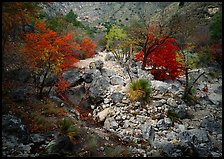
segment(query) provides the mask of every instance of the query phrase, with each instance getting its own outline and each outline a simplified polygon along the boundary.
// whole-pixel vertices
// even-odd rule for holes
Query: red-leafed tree
[[[96,47],[93,42],[92,42],[87,38],[83,38],[83,40],[79,43],[80,47],[79,45],[79,50],[81,51],[81,55],[82,55],[81,59],[84,59],[92,57],[95,53],[94,52]]]
[[[152,34],[148,33],[148,40],[152,42],[147,44],[144,50],[136,54],[135,56],[138,61],[142,61],[143,63],[146,58],[145,64],[146,66],[150,66],[152,67],[151,72],[157,80],[173,80],[177,78],[181,75],[182,71],[182,65],[181,63],[177,61],[177,56],[181,57],[178,53],[179,48],[174,44],[175,40],[175,39],[168,36],[169,35],[159,37],[159,38],[154,37]]]
[[[41,23],[36,24],[35,29],[36,27],[36,32],[32,33],[26,33],[25,38],[25,45],[23,51],[24,54],[33,69],[40,74],[43,75],[43,79],[40,85],[39,84],[40,92],[40,96],[42,96],[42,93],[44,85],[46,78],[50,72],[52,72],[58,74],[63,70],[69,67],[75,65],[73,64],[79,61],[79,60],[74,57],[75,52],[74,52],[78,47],[80,45],[73,41],[73,34],[71,33],[64,36],[58,36],[57,33],[49,29],[46,29],[46,26],[44,22],[39,22]]]

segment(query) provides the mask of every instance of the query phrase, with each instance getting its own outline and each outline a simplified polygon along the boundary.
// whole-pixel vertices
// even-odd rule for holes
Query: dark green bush
[[[210,28],[210,34],[212,39],[217,42],[219,40],[222,38],[222,12],[217,12],[212,18]]]

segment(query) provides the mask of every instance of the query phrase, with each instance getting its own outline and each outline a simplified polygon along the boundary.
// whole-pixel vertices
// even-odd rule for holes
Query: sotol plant
[[[148,80],[144,79],[139,79],[132,81],[129,85],[128,98],[129,96],[130,100],[134,101],[141,100],[146,101],[144,102],[149,103],[151,98],[151,93],[152,91],[151,86]]]
[[[73,144],[77,144],[76,143],[75,137],[79,135],[79,133],[78,128],[74,126],[72,121],[70,121],[72,120],[68,118],[64,118],[60,123],[59,125],[60,133],[60,134],[67,135],[70,139]]]

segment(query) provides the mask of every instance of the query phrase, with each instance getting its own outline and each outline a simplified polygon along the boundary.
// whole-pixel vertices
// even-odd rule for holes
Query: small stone
[[[130,124],[129,120],[125,120],[124,123],[123,127],[126,128],[127,128],[131,125]]]
[[[103,151],[104,151],[104,147],[100,147],[100,150]]]
[[[172,124],[172,122],[170,118],[164,118],[164,121],[167,127],[171,126]]]
[[[138,100],[136,103],[135,101],[135,106],[140,106],[141,104]]]
[[[107,108],[97,114],[96,117],[100,118],[99,119],[99,121],[103,121],[106,117],[112,114],[113,110],[111,108]]]
[[[127,99],[123,99],[122,102],[124,104],[128,104],[129,102],[129,100]]]
[[[108,142],[109,138],[109,137],[105,137],[105,138]]]
[[[121,120],[121,116],[116,116],[115,119],[117,120]]]
[[[104,100],[104,104],[106,104],[110,102],[110,99],[106,98]]]
[[[124,115],[121,117],[124,121],[126,119],[126,115]]]
[[[176,107],[177,106],[176,101],[172,98],[168,98],[167,100],[167,104],[173,107]]]
[[[217,137],[218,140],[222,140],[222,134],[218,134]]]
[[[214,152],[212,150],[211,155],[212,153],[212,157],[221,157],[222,155],[220,153]]]
[[[186,127],[185,129],[185,125],[180,124],[179,123],[178,128],[181,132],[184,131],[185,131]]]
[[[93,105],[91,105],[91,109],[94,109],[96,107]]]

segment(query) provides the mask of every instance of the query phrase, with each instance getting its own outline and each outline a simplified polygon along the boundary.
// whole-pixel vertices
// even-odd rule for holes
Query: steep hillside
[[[172,17],[176,15],[180,16],[181,17],[186,17],[188,18],[188,22],[189,24],[202,25],[208,25],[212,16],[217,12],[217,11],[222,10],[222,3],[218,2],[185,2],[183,6],[179,6],[179,2],[173,2],[162,10],[161,10],[151,18],[151,21],[155,21],[161,19],[161,15],[163,16],[162,19],[162,23],[165,25],[169,24],[170,21],[172,21]]]
[[[139,20],[142,17],[146,17],[151,16],[163,9],[165,7],[172,3],[170,2],[54,2],[46,9],[48,14],[49,15],[53,15],[57,12],[64,14],[68,13],[71,9],[72,10],[78,15],[78,19],[81,21],[88,23],[91,27],[100,27],[100,25],[106,25],[107,23],[111,23],[128,24],[131,20],[135,19]]]

